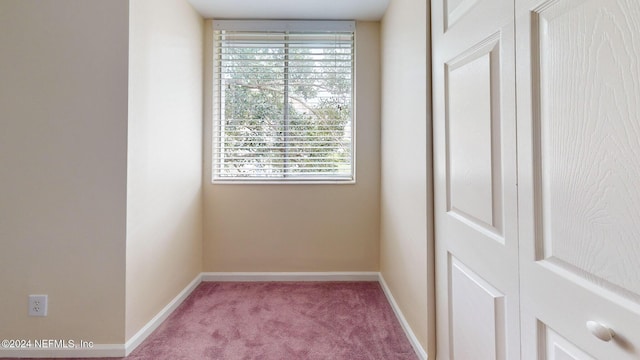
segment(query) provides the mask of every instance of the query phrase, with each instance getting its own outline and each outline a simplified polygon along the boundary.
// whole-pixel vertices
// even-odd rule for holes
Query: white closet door
[[[515,117],[514,12],[513,0],[433,0],[432,5],[434,121],[434,144],[437,317],[437,359],[479,360],[516,359],[520,356],[518,277]]]
[[[640,359],[640,2],[636,0],[518,0],[516,6],[519,202],[519,220],[523,359],[592,359],[611,360]],[[608,342],[607,329],[612,329],[616,335]],[[590,330],[585,324],[592,321]]]

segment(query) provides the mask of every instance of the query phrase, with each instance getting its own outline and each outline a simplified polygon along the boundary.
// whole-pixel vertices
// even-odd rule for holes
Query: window
[[[215,21],[214,26],[214,88],[213,131],[213,181],[354,181],[354,139],[355,127],[353,112],[354,22],[329,22]]]

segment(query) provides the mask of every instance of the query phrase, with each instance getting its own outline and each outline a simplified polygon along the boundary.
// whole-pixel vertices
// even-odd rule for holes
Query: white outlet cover
[[[28,312],[29,316],[40,316],[42,317],[47,316],[47,311],[48,295],[29,295],[29,303]]]

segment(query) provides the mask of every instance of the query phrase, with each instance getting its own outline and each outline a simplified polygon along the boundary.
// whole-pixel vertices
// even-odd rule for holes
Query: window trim
[[[214,138],[216,122],[214,110],[209,117],[209,123],[211,127],[211,134],[209,141],[211,146],[210,175],[211,184],[260,184],[285,184],[289,185],[322,184],[355,184],[357,172],[357,151],[356,76],[356,21],[292,20],[212,20],[211,33],[219,30],[238,31],[266,31],[283,32],[287,31],[296,32],[353,32],[352,72],[351,108],[351,178],[337,177],[333,179],[329,176],[310,177],[257,178],[221,178],[215,176],[215,142]],[[215,37],[212,36],[213,44],[212,49],[212,61],[210,66],[214,69],[211,80],[212,109],[219,105],[219,101],[216,97],[219,81],[215,69],[218,64],[215,54],[216,50]]]

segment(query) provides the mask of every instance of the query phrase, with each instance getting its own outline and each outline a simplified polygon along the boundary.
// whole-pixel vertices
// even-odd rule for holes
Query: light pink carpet
[[[226,360],[243,359],[283,360],[313,359],[350,360],[379,359],[383,360],[418,359],[385,297],[379,284],[375,282],[340,282],[320,283],[316,282],[260,283],[241,282],[225,283],[206,282],[199,285],[183,304],[142,344],[126,360],[173,359],[222,359]]]

